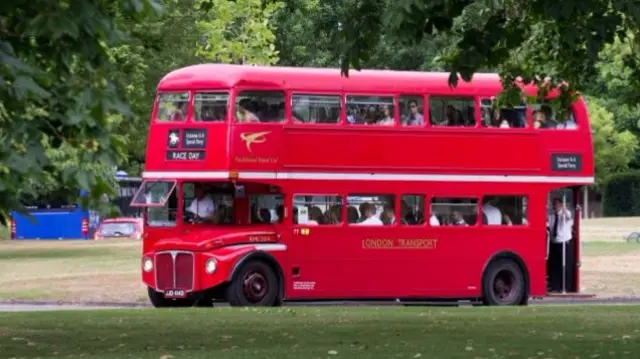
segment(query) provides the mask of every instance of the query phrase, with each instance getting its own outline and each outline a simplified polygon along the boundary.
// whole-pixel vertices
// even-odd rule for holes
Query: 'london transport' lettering
[[[362,241],[362,247],[365,249],[437,249],[437,245],[438,239],[389,239],[369,238]]]

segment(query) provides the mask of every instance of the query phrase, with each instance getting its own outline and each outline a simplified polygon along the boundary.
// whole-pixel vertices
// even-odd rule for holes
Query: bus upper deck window
[[[347,123],[352,124],[378,125],[387,126],[392,126],[395,124],[394,113],[394,100],[393,96],[360,96],[350,95],[346,97],[347,115]]]
[[[577,124],[572,110],[570,109],[564,112],[565,120],[559,118],[560,114],[555,111],[550,104],[544,103],[540,104],[536,104],[532,105],[532,120],[535,129],[547,129],[566,130],[577,129]]]
[[[235,116],[237,122],[249,123],[251,122],[274,123],[279,123],[285,121],[285,96],[283,92],[273,91],[243,91],[236,97],[236,111]]]
[[[432,126],[459,127],[472,127],[476,125],[475,110],[475,100],[471,97],[459,97],[439,96],[429,97],[430,113],[430,122]]]
[[[187,109],[189,100],[189,96],[188,92],[178,92],[176,93],[162,93],[158,95],[158,108],[156,117],[157,121],[164,122],[171,121],[169,122],[185,121],[187,114]]]
[[[226,93],[215,93],[211,92],[207,93],[195,93],[194,112],[195,121],[210,122],[221,122],[226,121],[229,95]]]
[[[338,124],[340,119],[341,102],[340,95],[325,95],[303,94],[294,94],[292,97],[292,119],[294,123],[325,124]]]
[[[483,127],[490,128],[523,128],[527,127],[526,114],[526,104],[524,103],[511,107],[504,107],[498,108],[494,99],[485,98],[481,100],[481,122]]]

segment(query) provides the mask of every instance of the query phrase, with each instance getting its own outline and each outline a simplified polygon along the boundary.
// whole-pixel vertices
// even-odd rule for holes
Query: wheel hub
[[[252,302],[258,302],[263,299],[266,295],[268,291],[268,284],[265,276],[261,273],[255,272],[247,274],[243,282],[243,292],[248,300]]]

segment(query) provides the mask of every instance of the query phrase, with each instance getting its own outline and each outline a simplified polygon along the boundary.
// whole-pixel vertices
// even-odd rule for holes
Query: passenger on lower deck
[[[384,225],[384,224],[376,214],[376,209],[374,205],[368,202],[361,205],[364,220],[358,223],[362,225]]]

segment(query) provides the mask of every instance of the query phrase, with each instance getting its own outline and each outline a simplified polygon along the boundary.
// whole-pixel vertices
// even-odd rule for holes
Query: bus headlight
[[[148,257],[144,257],[142,263],[143,270],[148,273],[149,271],[150,273],[153,269],[153,263],[152,259]]]
[[[214,258],[210,258],[206,261],[205,266],[205,270],[208,274],[212,274],[216,271],[217,267],[217,262]]]

